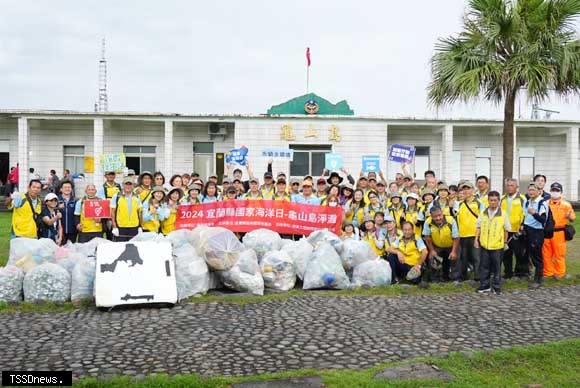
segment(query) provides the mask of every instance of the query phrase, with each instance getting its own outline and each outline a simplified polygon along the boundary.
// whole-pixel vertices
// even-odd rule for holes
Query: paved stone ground
[[[0,315],[0,370],[72,370],[75,378],[88,375],[106,377],[118,374],[141,376],[155,372],[166,372],[172,374],[197,372],[203,375],[245,375],[305,368],[366,368],[380,362],[401,360],[428,355],[442,355],[452,351],[487,349],[551,341],[580,336],[580,286],[535,290],[521,290],[505,293],[501,296],[471,294],[386,297],[329,297],[315,296],[240,306],[232,304],[193,304],[161,309],[154,308],[107,312],[91,309],[59,314],[20,313],[15,315]]]

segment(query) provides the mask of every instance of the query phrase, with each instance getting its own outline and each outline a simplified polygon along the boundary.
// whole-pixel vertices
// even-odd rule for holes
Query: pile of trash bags
[[[206,294],[209,290],[220,288],[256,295],[263,295],[266,289],[277,292],[289,291],[295,287],[298,280],[302,281],[302,289],[344,289],[356,287],[378,287],[387,286],[391,283],[392,275],[388,262],[376,257],[370,246],[364,241],[342,240],[332,232],[325,230],[315,231],[308,237],[295,241],[283,239],[276,233],[266,229],[258,229],[245,234],[241,243],[236,234],[225,228],[200,226],[192,230],[177,230],[166,236],[155,233],[140,233],[131,241],[170,242],[175,263],[175,272],[178,300]],[[97,246],[111,242],[101,238],[94,239],[87,243],[68,244],[59,247],[50,239],[38,239],[16,238],[11,241],[8,265],[0,269],[0,301],[15,303],[22,301],[80,301],[94,298]]]

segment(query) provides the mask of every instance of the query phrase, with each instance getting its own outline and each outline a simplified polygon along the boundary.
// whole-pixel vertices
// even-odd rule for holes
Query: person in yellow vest
[[[226,191],[225,195],[223,199],[224,202],[236,200],[237,198],[237,190],[234,186],[230,186]]]
[[[176,229],[175,225],[177,218],[177,212],[180,201],[183,195],[183,191],[179,188],[172,188],[167,195],[161,209],[162,216],[161,225],[161,232],[163,235],[167,235]]]
[[[414,227],[415,226],[405,220],[402,224],[402,229],[403,237],[395,242],[392,247],[393,254],[389,254],[387,258],[393,272],[394,283],[401,282],[404,278],[415,284],[420,284],[422,280],[422,272],[421,268],[427,258],[428,252],[423,240],[415,238]]]
[[[112,233],[115,241],[128,241],[140,232],[141,216],[141,202],[137,196],[133,194],[133,179],[127,176],[123,181],[123,192],[115,194],[111,202],[112,227],[113,225]]]
[[[365,208],[364,210],[364,214],[369,216],[374,219],[376,212],[380,212],[384,214],[384,209],[379,201],[377,193],[371,190],[368,194],[368,204]]]
[[[29,183],[27,193],[13,193],[6,201],[7,208],[13,210],[11,236],[12,238],[25,237],[34,239],[38,238],[38,223],[42,222],[40,218],[42,210],[42,202],[40,196],[42,185],[39,179],[32,179]]]
[[[274,196],[276,190],[275,186],[273,182],[273,176],[271,172],[268,171],[264,173],[264,184],[261,186],[260,191],[262,198],[266,200],[272,200]]]
[[[148,232],[159,233],[161,223],[164,219],[165,215],[162,211],[165,195],[165,189],[161,186],[156,186],[152,188],[150,197],[142,205],[142,222],[141,226],[144,232]]]
[[[262,193],[259,189],[259,183],[257,178],[251,178],[249,181],[249,191],[244,195],[243,199],[250,200],[260,200],[264,199],[262,195]]]
[[[488,205],[488,198],[489,186],[489,179],[487,176],[481,175],[482,176],[478,176],[476,180],[477,192],[476,191],[475,196],[486,208]]]
[[[519,278],[527,278],[529,275],[529,260],[525,253],[525,248],[523,238],[519,233],[523,223],[525,214],[524,206],[526,199],[524,195],[520,194],[518,180],[511,178],[506,180],[505,194],[501,197],[500,206],[502,211],[510,221],[511,226],[508,235],[508,248],[503,254],[503,277],[507,279],[511,278],[515,276]],[[515,270],[514,272],[513,256],[515,255]]]
[[[401,224],[404,220],[404,214],[405,208],[402,202],[402,195],[397,192],[391,192],[390,195],[391,206],[388,211],[388,212],[392,217],[395,221],[397,229],[401,230]]]
[[[384,215],[384,223],[386,231],[385,237],[386,249],[387,253],[397,253],[393,252],[387,251],[388,246],[392,246],[395,242],[403,237],[401,230],[397,229],[396,224],[394,218],[389,214]]]
[[[383,257],[385,253],[384,248],[385,244],[385,240],[376,235],[374,218],[368,215],[363,218],[363,224],[361,228],[362,236],[362,240],[368,243],[374,252],[378,257]]]
[[[497,294],[501,294],[501,263],[504,249],[511,226],[509,219],[499,206],[500,202],[500,194],[496,191],[490,191],[487,195],[489,205],[488,208],[482,211],[478,219],[474,247],[478,250],[481,246],[480,269],[480,286],[477,290],[478,293],[488,293],[492,291]]]
[[[468,181],[463,181],[460,186],[460,190],[464,199],[456,204],[455,213],[456,211],[460,238],[460,256],[458,265],[461,265],[461,279],[456,279],[456,281],[468,279],[468,271],[470,267],[474,274],[474,280],[479,281],[479,272],[480,250],[475,247],[474,243],[476,232],[477,221],[480,213],[485,207],[475,198],[473,190],[473,184]]]
[[[411,193],[406,196],[406,208],[403,214],[404,219],[414,225],[415,233],[415,238],[421,238],[422,226],[423,222],[420,220],[420,216],[421,210],[419,207],[419,198],[417,194]]]
[[[439,207],[443,212],[443,216],[452,216],[452,205],[449,198],[449,188],[447,185],[443,184],[438,187],[437,193],[437,198],[433,201],[431,206],[435,207]]]
[[[116,177],[116,173],[113,171],[105,171],[105,181],[103,185],[97,189],[97,193],[96,196],[102,199],[106,199],[110,200],[118,193],[122,191],[121,186],[115,182]],[[103,226],[106,236],[107,240],[113,240],[112,229],[113,228],[111,219],[103,220]]]
[[[138,186],[134,190],[135,194],[139,196],[140,201],[143,203],[149,199],[151,194],[153,178],[153,174],[149,171],[145,171],[139,175],[138,180]]]
[[[276,191],[272,199],[276,200],[277,201],[282,201],[291,202],[291,198],[287,191],[286,186],[286,179],[284,178],[278,178],[277,182],[276,183]]]
[[[459,250],[459,233],[457,224],[453,217],[444,215],[443,210],[436,206],[431,207],[431,216],[427,218],[423,228],[423,236],[428,247],[430,266],[433,271],[433,278],[437,279],[440,271],[441,273],[440,279],[444,281],[457,280],[461,275],[460,268],[454,265],[457,261]],[[454,272],[450,273],[453,266]]]
[[[97,201],[101,199],[96,195],[97,191],[96,186],[92,184],[88,184],[85,188],[85,196],[76,202],[74,212],[76,223],[76,228],[79,232],[78,237],[78,243],[86,243],[97,237],[102,238],[103,236],[103,223],[104,219],[98,218],[89,218],[85,217],[84,212],[86,203],[90,201]]]
[[[348,221],[352,221],[356,228],[361,228],[362,226],[364,215],[364,210],[366,205],[364,201],[364,192],[359,189],[354,191],[352,202],[346,204],[344,209],[345,211],[345,219]]]

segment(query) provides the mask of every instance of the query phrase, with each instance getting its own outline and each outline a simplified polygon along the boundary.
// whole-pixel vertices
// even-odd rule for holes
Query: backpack
[[[544,224],[543,223],[544,237],[548,239],[553,238],[554,234],[555,226],[555,222],[551,211],[550,210],[549,206],[546,206],[547,210],[546,215],[546,220]],[[545,200],[541,199],[538,204],[538,211],[545,202]],[[529,205],[529,200],[527,200],[525,204],[525,208],[527,209]]]

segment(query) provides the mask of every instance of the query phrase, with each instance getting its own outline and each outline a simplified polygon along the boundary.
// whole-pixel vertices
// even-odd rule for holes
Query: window
[[[145,171],[155,172],[156,168],[156,146],[124,146],[123,151],[126,157],[126,165],[128,169],[132,169],[138,175]]]
[[[294,150],[294,158],[292,162],[290,162],[290,175],[293,176],[321,175],[325,165],[325,154],[332,152],[332,147],[329,145],[290,145],[290,148]]]
[[[476,160],[475,163],[475,175],[474,180],[479,176],[486,176],[491,182],[491,148],[476,148],[475,151]]]
[[[519,148],[519,177],[521,187],[532,181],[535,174],[535,152],[534,148]]]
[[[71,174],[77,174],[84,173],[84,146],[64,146],[63,154],[64,156],[64,169],[69,169],[71,172]]]
[[[207,178],[215,173],[214,162],[215,158],[214,151],[214,142],[193,142],[193,171],[199,174],[202,180],[207,181]]]
[[[430,160],[429,162],[430,148],[428,147],[416,147],[416,149],[413,167],[413,171],[415,175],[416,179],[420,180],[424,179],[424,172],[430,169]]]

